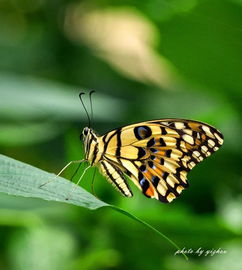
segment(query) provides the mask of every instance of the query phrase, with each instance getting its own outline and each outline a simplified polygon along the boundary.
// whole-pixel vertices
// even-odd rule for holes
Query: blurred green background
[[[229,269],[242,269],[242,200],[241,153],[242,67],[242,2],[238,0],[175,0],[123,1],[93,0],[86,1],[2,0],[0,4],[0,149],[1,153],[51,172],[58,172],[68,161],[82,158],[83,150],[79,135],[86,124],[86,117],[78,98],[79,91],[93,89],[97,92],[93,96],[94,115],[93,126],[99,135],[122,125],[151,119],[171,117],[194,119],[209,123],[221,130],[225,137],[224,145],[217,153],[197,166],[189,175],[190,188],[183,192],[182,196],[168,205],[146,198],[132,185],[135,196],[131,199],[120,196],[102,176],[96,174],[95,191],[102,200],[121,207],[150,223],[185,248],[210,250],[220,248],[226,250],[227,254],[210,256],[191,254],[188,263],[182,256],[174,256],[175,249],[151,231],[130,219],[109,209],[101,209],[94,211],[63,204],[0,194],[0,269],[46,270],[51,269],[91,270],[112,269]],[[85,189],[90,190],[93,171],[91,169],[81,183]],[[76,166],[65,172],[65,177],[70,178]]]

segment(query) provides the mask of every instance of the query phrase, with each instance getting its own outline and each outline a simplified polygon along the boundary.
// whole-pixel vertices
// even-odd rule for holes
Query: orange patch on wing
[[[202,134],[201,137],[204,142],[206,139],[206,135],[204,134]]]
[[[154,190],[152,186],[150,186],[145,193],[146,195],[150,197],[154,197]]]
[[[201,140],[197,139],[196,138],[195,143],[196,145],[200,145],[201,144]]]
[[[149,169],[148,171],[144,173],[145,178],[149,180],[150,179],[152,178],[152,175]]]

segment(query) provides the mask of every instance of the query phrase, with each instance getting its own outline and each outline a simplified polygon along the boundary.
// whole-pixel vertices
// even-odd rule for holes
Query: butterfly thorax
[[[82,133],[83,137],[84,148],[85,152],[85,159],[90,162],[91,165],[95,165],[99,161],[101,157],[101,153],[99,150],[99,145],[100,137],[96,135],[96,134],[91,128],[85,127],[87,128],[84,128]]]

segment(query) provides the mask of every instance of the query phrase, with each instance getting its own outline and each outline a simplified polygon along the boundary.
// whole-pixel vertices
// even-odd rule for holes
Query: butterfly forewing
[[[139,123],[123,127],[106,134],[101,138],[104,145],[102,159],[128,175],[147,197],[155,198],[163,202],[170,202],[175,198],[179,196],[183,189],[188,186],[187,178],[187,174],[194,166],[205,158],[209,156],[221,146],[223,142],[223,137],[221,133],[213,127],[200,122],[180,119],[164,119]],[[133,196],[125,181],[123,181],[119,189],[123,187],[122,193],[126,196]],[[117,181],[109,177],[110,181]],[[107,169],[105,173],[107,176]]]

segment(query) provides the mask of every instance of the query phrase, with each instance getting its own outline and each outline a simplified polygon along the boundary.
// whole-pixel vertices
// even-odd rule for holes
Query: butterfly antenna
[[[90,128],[91,123],[89,115],[87,110],[84,104],[82,97],[83,94],[86,94],[83,92],[82,91],[79,95],[80,100],[86,113],[88,120],[88,127]]]
[[[91,120],[93,120],[93,108],[92,95],[95,91],[93,90],[89,92],[90,107],[91,109]]]

